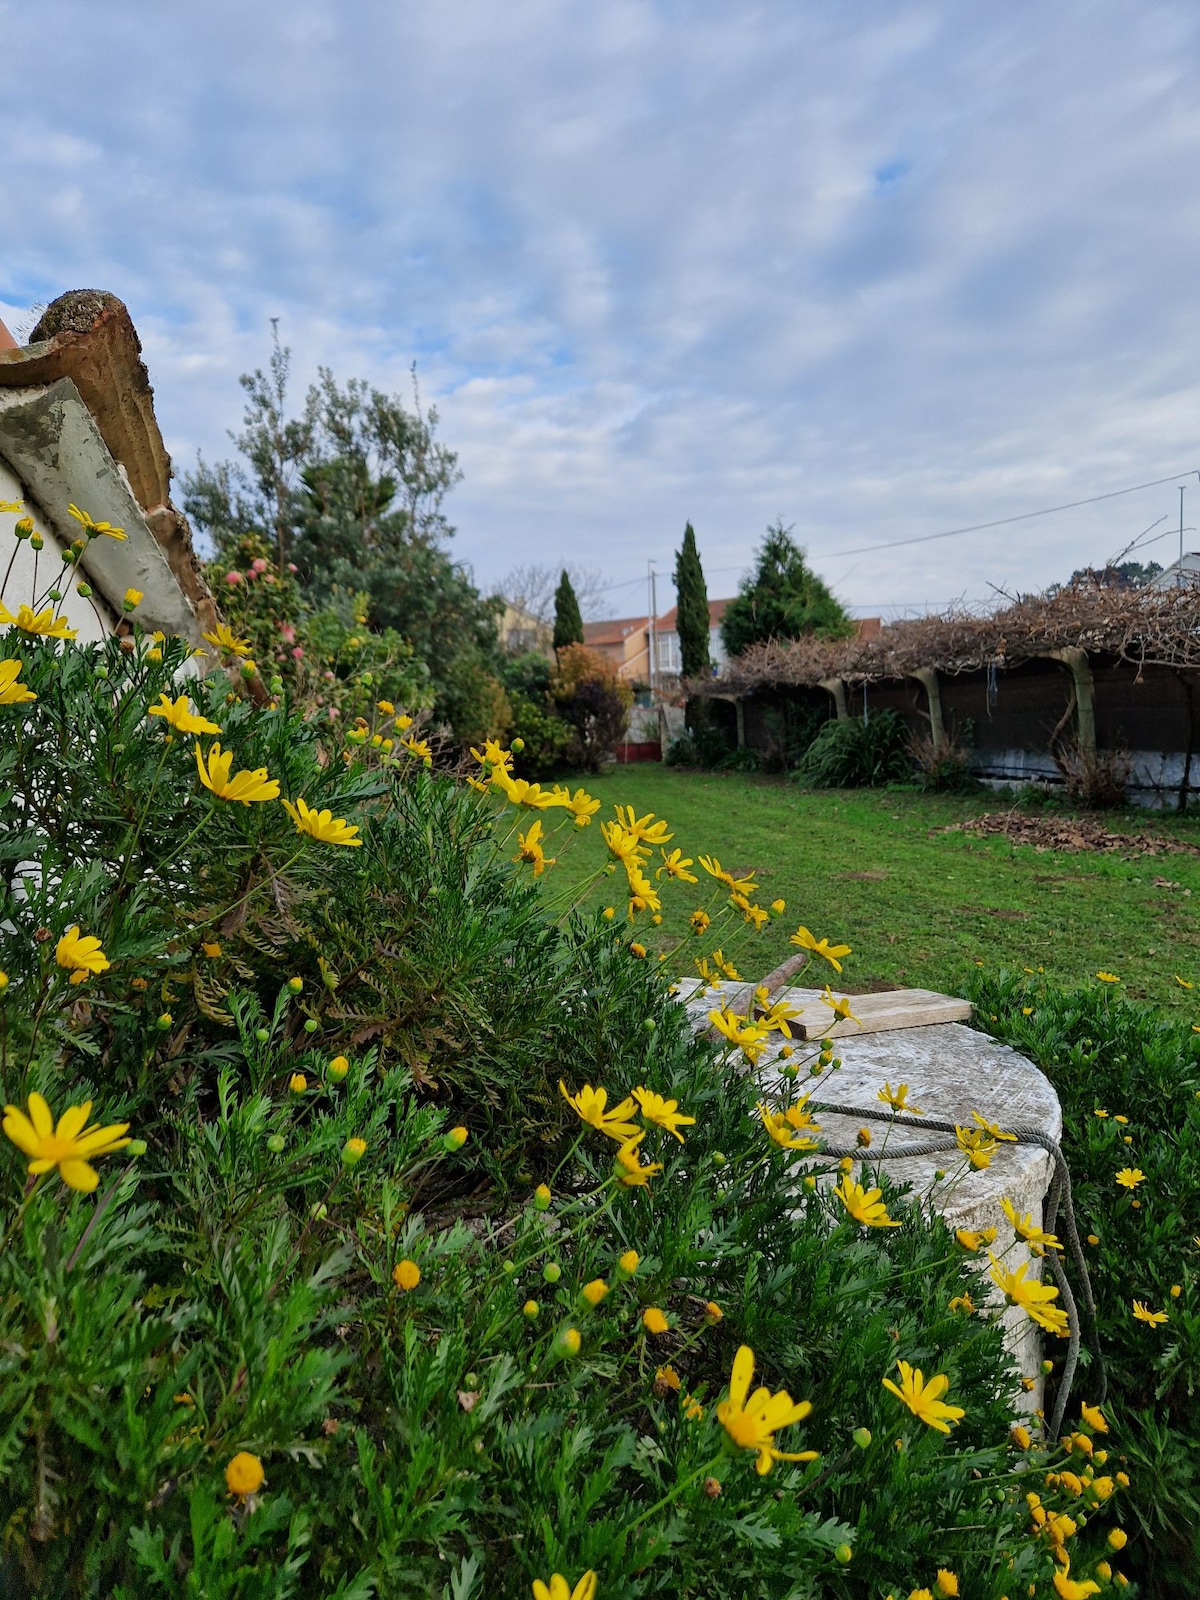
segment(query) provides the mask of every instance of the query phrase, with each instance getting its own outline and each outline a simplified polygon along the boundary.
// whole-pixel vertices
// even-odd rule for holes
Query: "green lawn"
[[[614,802],[667,818],[685,855],[714,854],[731,870],[758,874],[760,904],[784,897],[787,914],[757,934],[728,918],[699,940],[686,931],[686,916],[695,906],[720,907],[704,874],[698,886],[668,884],[661,929],[639,917],[637,935],[649,948],[674,950],[677,970],[720,943],[746,977],[760,975],[788,953],[787,936],[799,923],[854,948],[842,981],[850,992],[891,985],[956,990],[976,963],[1032,968],[1063,984],[1092,979],[1099,968],[1117,973],[1125,995],[1200,1014],[1200,856],[1041,852],[1000,839],[944,832],[947,825],[1008,804],[995,796],[935,797],[908,790],[803,792],[787,780],[684,772],[649,764],[610,770],[587,786],[604,804],[597,821],[611,817]],[[595,825],[570,838],[555,836],[563,855],[546,884],[580,885],[602,861],[603,843]],[[1153,831],[1200,841],[1200,828],[1183,818],[1136,813],[1111,820],[1115,832]],[[623,879],[603,878],[587,892],[587,904],[613,904],[624,916]],[[1197,983],[1193,994],[1175,984],[1174,974]]]

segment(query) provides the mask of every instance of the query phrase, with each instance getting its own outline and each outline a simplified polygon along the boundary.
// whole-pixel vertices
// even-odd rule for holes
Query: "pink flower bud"
[[[284,623],[280,625],[280,632],[285,642],[290,644],[295,642],[295,627],[289,623]]]
[[[289,562],[287,565],[287,569],[290,573],[294,574],[298,572],[297,564]]]
[[[226,574],[225,579],[226,583],[230,586],[235,586],[243,581],[241,573],[235,570],[231,570]]]
[[[263,573],[263,582],[268,585],[274,585],[277,581],[274,574],[270,573]]]
[[[265,558],[255,558],[251,565],[254,572],[259,573],[266,571],[268,563]]]
[[[302,646],[297,645],[292,648],[291,654],[294,659],[298,660],[303,659],[304,651]]]

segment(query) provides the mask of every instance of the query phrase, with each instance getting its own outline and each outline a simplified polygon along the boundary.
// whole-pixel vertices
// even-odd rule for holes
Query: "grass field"
[[[714,905],[710,878],[696,885],[669,885],[674,912],[656,929],[639,919],[639,938],[658,949],[689,943],[673,964],[723,943],[745,977],[758,976],[788,953],[787,936],[799,923],[854,948],[842,981],[850,993],[888,986],[913,986],[955,991],[978,962],[1044,970],[1047,979],[1068,984],[1091,979],[1102,969],[1119,975],[1123,995],[1200,1016],[1200,855],[1041,852],[1025,844],[944,831],[949,825],[1008,804],[993,794],[965,797],[928,796],[912,790],[804,792],[785,779],[685,772],[649,764],[610,770],[587,786],[603,802],[602,821],[616,802],[667,818],[685,855],[714,854],[731,870],[757,873],[760,904],[786,899],[786,915],[759,933],[728,922],[695,940],[682,921],[694,906]],[[577,834],[553,871],[561,888],[582,883],[604,858],[598,827]],[[1139,813],[1105,820],[1117,832],[1149,831],[1200,843],[1200,828],[1193,820]],[[603,877],[586,896],[586,904],[624,906],[622,885]],[[1176,983],[1175,975],[1198,985],[1191,994]]]

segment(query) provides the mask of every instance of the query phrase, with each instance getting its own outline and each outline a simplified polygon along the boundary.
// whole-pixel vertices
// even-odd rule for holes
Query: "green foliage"
[[[221,604],[222,614],[235,633],[250,642],[253,658],[268,680],[279,679],[294,705],[307,717],[316,717],[335,729],[357,717],[369,719],[378,700],[390,700],[414,716],[433,707],[427,667],[415,659],[411,645],[392,629],[375,632],[365,625],[369,601],[365,594],[337,594],[331,604],[315,611],[293,572],[275,565],[269,545],[257,534],[247,534],[228,545],[225,557],[206,564],[206,575]]]
[[[210,466],[202,460],[183,480],[185,507],[199,528],[213,540],[222,564],[237,567],[248,535],[274,543],[277,574],[294,569],[308,609],[366,617],[364,628],[405,642],[432,685],[434,716],[451,727],[461,744],[506,731],[510,712],[498,679],[499,645],[496,624],[503,602],[481,597],[463,568],[445,548],[454,531],[443,512],[444,499],[461,477],[455,454],[437,439],[437,410],[423,410],[415,380],[412,406],[352,378],[342,388],[328,369],[320,369],[319,383],[309,388],[300,419],[286,417],[290,352],[275,342],[269,379],[260,371],[241,379],[248,396],[242,432],[234,436],[243,461]]]
[[[1122,1510],[1132,1539],[1121,1566],[1156,1596],[1190,1594],[1200,1563],[1200,1199],[1200,1040],[1189,1023],[1125,1001],[1098,982],[1068,991],[1048,984],[1040,976],[1002,971],[979,976],[973,990],[979,1024],[1037,1062],[1051,1079],[1063,1105],[1063,1147],[1073,1174],[1076,1213],[1094,1290],[1109,1397],[1105,1405],[1131,1485]],[[1078,1393],[1096,1393],[1097,1351],[1085,1348]],[[1132,1316],[1134,1298],[1170,1319],[1154,1328]],[[1133,1191],[1116,1184],[1116,1172],[1135,1167],[1146,1175]]]
[[[794,639],[813,634],[831,638],[851,636],[854,627],[846,612],[821,579],[809,570],[804,555],[780,520],[768,528],[767,535],[756,554],[756,567],[741,583],[738,594],[727,607],[721,625],[723,643],[730,657],[740,654],[752,645],[774,639]]]
[[[584,641],[584,629],[579,605],[567,571],[563,569],[554,597],[554,616],[553,647],[557,651],[572,645],[582,645]]]
[[[682,676],[686,678],[708,677],[710,670],[710,624],[706,586],[692,526],[688,521],[681,548],[677,553],[674,579],[677,598],[676,625],[680,646]]]
[[[310,721],[218,674],[185,685],[243,772],[264,768],[289,800],[328,809],[361,831],[358,849],[299,834],[282,804],[218,799],[198,781],[193,736],[171,735],[147,711],[186,668],[187,646],[135,636],[92,649],[27,638],[0,635],[0,660],[17,653],[37,701],[0,706],[0,912],[7,982],[0,989],[0,1091],[11,1106],[43,1094],[56,1115],[85,1102],[140,1142],[99,1157],[94,1195],[28,1172],[28,1154],[0,1139],[0,1584],[18,1600],[54,1595],[191,1595],[235,1600],[528,1595],[531,1578],[597,1570],[602,1600],[702,1593],[714,1600],[874,1596],[931,1584],[940,1565],[983,1600],[1051,1579],[1053,1555],[1028,1535],[1027,1489],[1063,1510],[1072,1498],[1043,1481],[1062,1451],[1010,1448],[1015,1388],[996,1322],[949,1309],[976,1276],[941,1223],[883,1183],[899,1228],[866,1231],[767,1136],[755,1108],[762,1090],[735,1055],[694,1038],[657,961],[641,958],[624,922],[579,914],[579,894],[513,860],[516,828],[550,820],[556,856],[578,839],[604,865],[596,828],[429,772],[420,757],[365,741],[329,760]],[[820,1459],[775,1463],[766,1480],[720,1420],[736,1349],[752,1346],[760,1380],[814,1404],[777,1442]],[[605,1084],[612,1105],[638,1087],[674,1100],[694,1120],[678,1140],[646,1114],[636,1152],[648,1185],[619,1182],[612,1141],[580,1121],[558,1088]],[[881,1384],[900,1358],[945,1375],[965,1418],[945,1439],[908,1414]],[[57,956],[72,927],[101,941],[105,965],[76,984]],[[225,1475],[243,1451],[261,1460],[265,1481],[250,1490]],[[1098,1551],[1092,1529],[1073,1546],[1073,1575],[1087,1575]],[[794,1064],[817,1079],[833,1064],[816,1047]]]
[[[823,725],[802,759],[796,774],[801,783],[814,788],[841,788],[872,787],[906,779],[912,775],[908,728],[899,714],[891,710],[875,712],[866,720],[855,717],[831,720]]]

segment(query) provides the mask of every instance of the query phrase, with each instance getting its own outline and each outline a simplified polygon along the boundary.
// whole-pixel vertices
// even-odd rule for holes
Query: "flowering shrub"
[[[1014,1406],[1021,1393],[993,1319],[973,1310],[981,1281],[972,1250],[867,1164],[821,1157],[819,1125],[804,1097],[768,1108],[745,1071],[768,1033],[789,1034],[786,1004],[720,1012],[722,1045],[693,1038],[655,942],[671,915],[702,972],[735,973],[733,938],[786,910],[759,906],[754,878],[684,852],[665,821],[623,809],[601,825],[586,790],[546,789],[514,775],[510,751],[489,742],[468,784],[436,774],[397,706],[373,707],[334,761],[283,690],[264,703],[241,667],[247,642],[227,627],[208,641],[229,672],[186,678],[187,646],[141,636],[84,649],[63,636],[53,609],[0,635],[3,691],[0,1066],[6,1110],[0,1149],[0,1583],[13,1596],[534,1596],[539,1600],[704,1596],[1083,1595],[1107,1582],[1122,1493],[1107,1461],[1119,1431],[1098,1407],[1080,1408],[1067,1440],[1035,1443]],[[620,891],[608,913],[585,918],[555,891],[554,865],[569,848],[587,849]],[[798,927],[791,943],[838,974],[849,949]],[[789,1075],[830,1071],[832,1048],[796,1049]]]
[[[232,632],[246,640],[261,673],[287,690],[292,705],[305,716],[350,725],[355,717],[368,715],[377,700],[385,697],[415,713],[430,708],[434,700],[427,668],[414,658],[412,647],[393,630],[373,631],[369,626],[367,595],[346,595],[337,603],[314,609],[297,580],[295,563],[281,568],[265,538],[243,534],[227,558],[206,563],[206,574]]]
[[[975,991],[978,1022],[1037,1062],[1053,1081],[1064,1110],[1064,1149],[1074,1174],[1076,1211],[1090,1266],[1110,1393],[1108,1412],[1131,1478],[1127,1515],[1138,1536],[1132,1537],[1127,1568],[1161,1594],[1189,1593],[1200,1565],[1200,1036],[1192,1025],[1118,999],[1118,974],[1103,972],[1088,988],[1059,992],[1033,972],[981,975]]]

